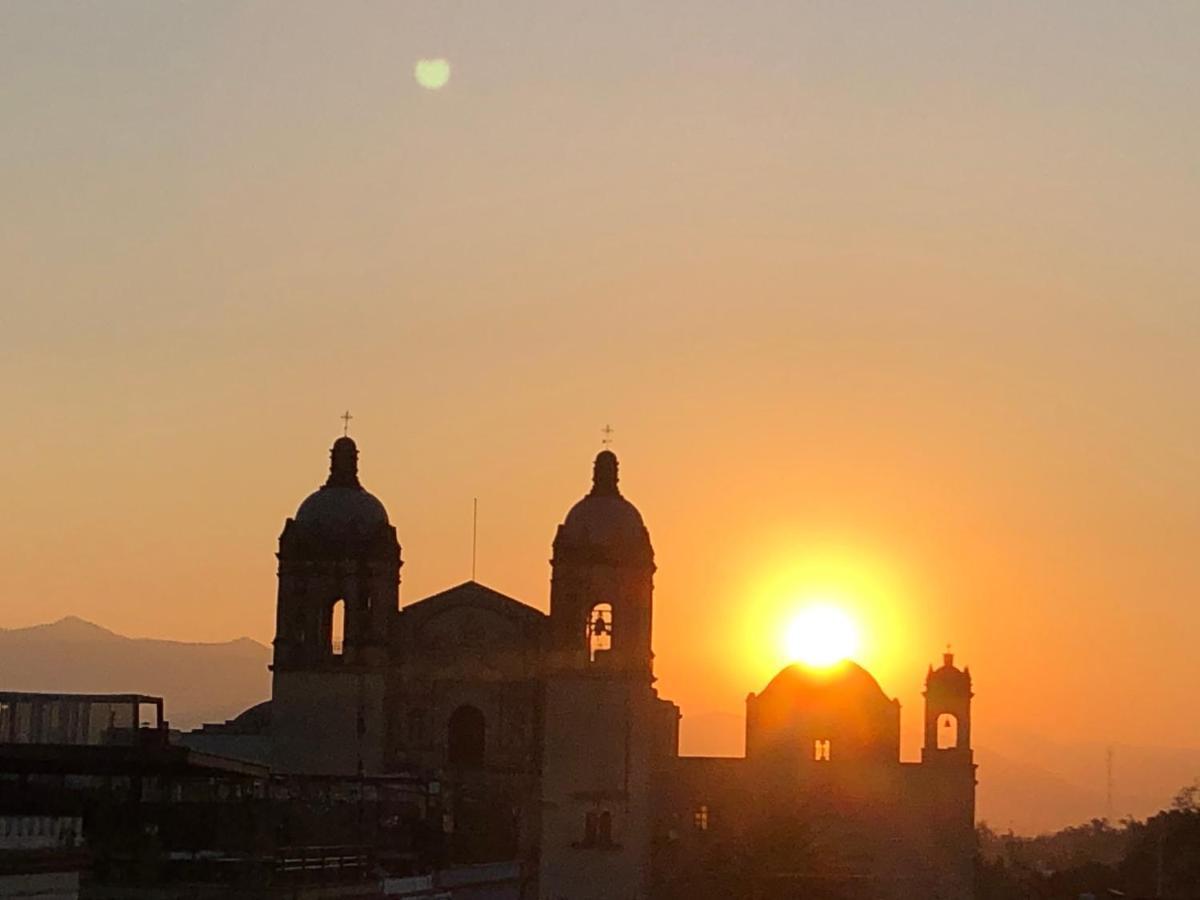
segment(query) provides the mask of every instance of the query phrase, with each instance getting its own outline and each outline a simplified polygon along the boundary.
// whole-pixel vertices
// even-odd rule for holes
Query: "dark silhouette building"
[[[900,761],[900,709],[866,670],[849,661],[821,671],[793,665],[780,672],[761,693],[747,697],[746,758],[683,758],[661,788],[656,808],[660,826],[671,838],[655,858],[659,897],[846,898],[924,898],[954,900],[973,897],[975,768],[968,742],[970,678],[947,653],[942,667],[927,676],[926,745],[921,763]],[[946,718],[945,708],[958,712],[958,730]]]
[[[688,758],[677,755],[679,710],[655,691],[652,646],[654,550],[641,514],[619,491],[617,457],[607,449],[595,459],[591,491],[569,510],[553,541],[549,614],[472,581],[400,608],[400,547],[385,508],[358,480],[356,444],[344,436],[333,445],[329,480],[302,503],[280,537],[278,609],[272,706],[256,719],[270,724],[271,767],[276,774],[335,777],[420,777],[437,787],[449,851],[457,862],[521,858],[536,865],[539,895],[546,900],[608,900],[649,897],[920,897],[965,900],[972,897],[974,770],[970,745],[970,676],[949,657],[926,680],[926,748],[919,764],[899,761],[900,710],[866,671],[850,662],[821,673],[792,665],[747,700],[747,751],[745,759]]]

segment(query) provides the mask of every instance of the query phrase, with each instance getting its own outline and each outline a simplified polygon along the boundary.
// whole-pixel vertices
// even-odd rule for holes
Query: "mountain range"
[[[220,643],[195,643],[126,637],[74,616],[48,624],[16,629],[0,629],[0,690],[90,693],[138,693],[165,697],[165,715],[173,728],[191,729],[205,722],[221,722],[270,697],[270,648],[247,637]]]

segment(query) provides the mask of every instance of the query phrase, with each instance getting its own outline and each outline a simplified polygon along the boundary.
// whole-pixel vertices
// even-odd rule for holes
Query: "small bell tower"
[[[950,898],[974,897],[975,809],[976,770],[971,743],[971,719],[972,681],[969,668],[958,669],[948,647],[940,668],[929,667],[925,689],[925,736],[921,769],[924,811],[932,841],[928,849],[930,859],[939,875],[936,896]]]
[[[966,763],[974,762],[971,744],[971,718],[972,682],[969,668],[959,669],[955,666],[953,653],[948,649],[943,656],[943,665],[936,670],[931,666],[927,674],[925,692],[925,737],[922,760],[959,760]]]

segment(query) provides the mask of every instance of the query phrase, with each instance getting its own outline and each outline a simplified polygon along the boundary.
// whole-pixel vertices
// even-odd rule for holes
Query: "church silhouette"
[[[549,900],[616,900],[620,898],[933,898],[967,900],[973,896],[975,767],[970,743],[972,679],[948,654],[925,678],[925,745],[920,762],[900,761],[900,709],[867,671],[849,661],[822,672],[790,665],[747,701],[745,758],[680,757],[678,750],[679,707],[658,695],[654,685],[652,637],[654,550],[642,515],[620,491],[617,455],[605,448],[594,460],[591,490],[568,511],[553,540],[548,614],[473,581],[400,607],[401,547],[385,507],[358,479],[358,446],[345,435],[333,444],[328,480],[287,521],[279,541],[278,604],[269,723],[270,764],[275,773],[331,778],[420,776],[438,784],[446,812],[443,823],[460,860],[521,859],[536,872],[537,896]]]

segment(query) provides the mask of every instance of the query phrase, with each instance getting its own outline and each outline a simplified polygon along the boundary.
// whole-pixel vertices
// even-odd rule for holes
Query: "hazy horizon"
[[[285,520],[325,478],[328,450],[349,407],[365,485],[386,504],[403,549],[401,600],[408,603],[470,578],[472,498],[479,498],[478,581],[545,610],[553,530],[586,490],[604,424],[613,424],[624,492],[642,511],[656,548],[655,647],[659,690],[689,713],[735,713],[787,660],[777,635],[798,606],[827,598],[851,611],[864,633],[859,660],[902,705],[906,758],[918,748],[922,679],[948,642],[975,678],[975,740],[1030,724],[1052,740],[1200,747],[1200,718],[1191,715],[1200,591],[1200,302],[1199,121],[1194,113],[1200,7],[1187,3],[803,4],[755,4],[385,3],[7,4],[0,13],[0,168],[6,213],[1,233],[0,389],[6,514],[0,522],[0,628],[78,615],[124,634],[185,640],[272,639],[276,542]],[[450,82],[434,92],[416,84],[413,66],[429,56],[450,60]]]

